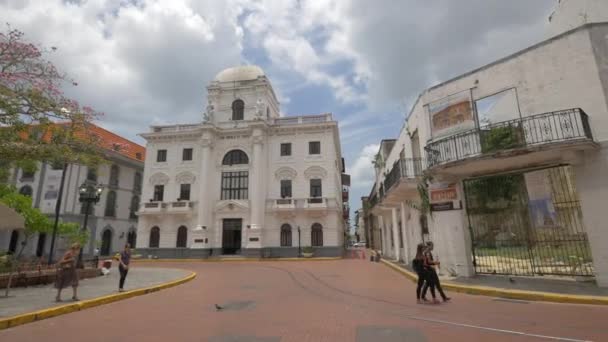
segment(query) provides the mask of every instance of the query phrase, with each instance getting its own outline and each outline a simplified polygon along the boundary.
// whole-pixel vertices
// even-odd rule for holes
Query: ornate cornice
[[[311,166],[304,171],[304,175],[307,180],[313,179],[324,178],[327,176],[327,171],[323,168],[319,166]]]
[[[275,177],[279,180],[294,180],[297,175],[297,171],[290,167],[285,166],[280,168],[275,171]]]
[[[196,176],[192,173],[188,171],[185,171],[178,174],[175,179],[178,184],[192,184],[196,181]]]
[[[149,181],[151,185],[165,185],[169,183],[170,179],[170,177],[166,174],[162,172],[158,172],[156,173],[150,177]]]

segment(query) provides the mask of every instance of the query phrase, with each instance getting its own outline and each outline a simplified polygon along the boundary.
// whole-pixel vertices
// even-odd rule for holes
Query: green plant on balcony
[[[381,154],[379,153],[378,152],[375,156],[373,161],[372,162],[375,168],[380,169],[382,169],[385,165],[385,163]]]
[[[430,210],[429,185],[432,180],[432,177],[428,175],[424,175],[418,184],[417,189],[420,200],[421,201],[417,203],[410,200],[406,201],[409,207],[419,211],[421,215],[428,215],[426,214],[432,215],[432,212]]]
[[[496,127],[486,130],[482,130],[480,134],[482,153],[488,153],[520,147],[524,143],[522,127],[509,125],[507,126]]]

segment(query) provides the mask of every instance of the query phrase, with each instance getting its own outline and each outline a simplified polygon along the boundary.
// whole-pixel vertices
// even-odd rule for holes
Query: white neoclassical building
[[[165,257],[204,257],[231,254],[267,257],[297,256],[300,247],[312,246],[316,256],[334,256],[342,254],[347,207],[344,203],[342,177],[344,170],[337,123],[330,114],[282,117],[276,96],[269,80],[258,66],[241,66],[222,70],[208,86],[208,104],[201,123],[184,125],[152,126],[151,132],[140,135],[147,141],[147,150],[142,201],[139,212],[137,251],[145,256]]]

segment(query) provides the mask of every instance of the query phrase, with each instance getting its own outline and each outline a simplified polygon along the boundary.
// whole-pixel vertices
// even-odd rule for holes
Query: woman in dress
[[[58,290],[56,298],[56,302],[61,302],[61,293],[64,288],[71,286],[73,290],[73,295],[72,300],[77,301],[79,300],[77,296],[78,276],[76,265],[77,260],[80,248],[80,244],[74,243],[68,251],[64,254],[62,258],[58,263],[57,277],[56,278],[55,286]]]

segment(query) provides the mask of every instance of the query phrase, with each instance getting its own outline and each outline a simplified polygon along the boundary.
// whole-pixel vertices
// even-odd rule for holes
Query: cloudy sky
[[[543,39],[548,17],[557,0],[302,0],[0,0],[0,21],[25,32],[28,39],[44,46],[55,46],[59,49],[50,58],[80,84],[77,88],[65,89],[72,97],[105,113],[100,125],[141,143],[136,134],[147,131],[149,125],[161,123],[191,123],[199,121],[206,101],[206,86],[221,69],[239,64],[258,64],[265,70],[279,96],[284,115],[308,114],[332,112],[340,124],[343,153],[353,180],[351,208],[360,208],[359,198],[369,192],[373,172],[370,160],[382,138],[395,138],[415,97],[426,87],[526,47]]]

